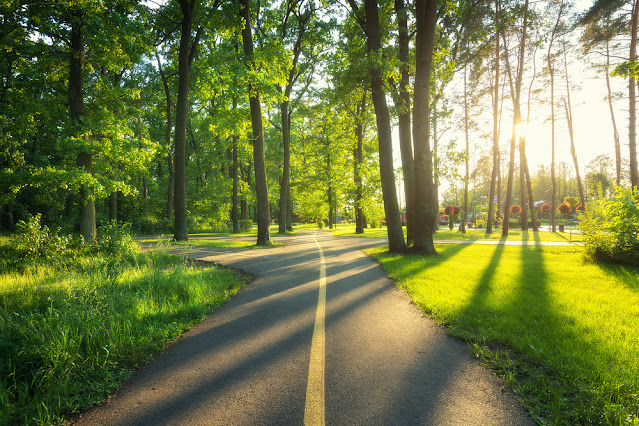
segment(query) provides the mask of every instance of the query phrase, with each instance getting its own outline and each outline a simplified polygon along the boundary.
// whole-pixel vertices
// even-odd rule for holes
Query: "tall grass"
[[[62,422],[65,415],[100,402],[138,367],[214,309],[222,304],[246,282],[246,278],[230,271],[212,267],[191,267],[182,260],[168,255],[132,252],[125,257],[91,256],[86,255],[75,258],[72,267],[43,262],[33,263],[17,271],[0,274],[0,424],[48,424]]]
[[[385,254],[383,248],[368,251],[411,297],[424,312],[449,328],[453,334],[467,341],[478,356],[482,358],[520,394],[534,418],[543,423],[556,424],[639,424],[639,268],[598,264],[585,261],[582,247],[540,247],[474,246],[438,246],[440,257]]]

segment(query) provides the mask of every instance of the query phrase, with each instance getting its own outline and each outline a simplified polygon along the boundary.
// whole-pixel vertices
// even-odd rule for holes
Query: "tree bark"
[[[174,144],[175,148],[174,161],[174,241],[188,241],[188,235],[186,192],[186,128],[188,104],[190,69],[189,57],[191,50],[191,36],[194,6],[196,0],[180,0],[180,4],[183,15],[181,26],[181,34],[178,59],[178,73],[179,77],[176,110]]]
[[[166,218],[170,222],[173,218],[173,204],[174,174],[171,139],[172,118],[171,101],[171,95],[168,80],[163,70],[161,60],[159,54],[155,52],[159,72],[163,85],[165,93],[166,105],[165,109],[166,121],[165,142],[167,149],[167,160],[169,176],[167,188]]]
[[[231,218],[233,230],[233,233],[240,233],[238,210],[238,188],[239,184],[238,167],[238,136],[234,135],[232,139],[233,141],[233,154],[232,177],[233,181],[232,196],[232,201]]]
[[[290,130],[291,121],[290,120],[288,95],[289,96],[291,91],[287,89],[286,100],[280,104],[281,121],[282,129],[283,153],[283,162],[282,175],[280,187],[279,213],[278,217],[279,227],[279,233],[283,234],[286,233],[287,211],[288,207],[287,205],[290,181],[290,139],[291,135]]]
[[[492,154],[493,164],[491,176],[491,183],[489,197],[488,215],[486,225],[486,234],[490,234],[494,231],[492,230],[493,222],[493,218],[495,210],[495,202],[496,182],[498,178],[499,166],[499,90],[500,58],[500,42],[499,33],[497,33],[495,43],[495,75],[493,97],[493,139]],[[495,14],[496,18],[495,22],[496,28],[499,28],[499,0],[495,1]],[[497,209],[500,209],[498,204]]]
[[[613,134],[615,150],[616,170],[616,185],[620,187],[621,181],[621,147],[619,135],[616,122],[612,100],[612,93],[609,74],[610,72],[610,61],[609,42],[606,40],[606,64],[605,71],[608,99],[608,103],[610,111],[613,129]]]
[[[265,160],[263,127],[261,106],[259,96],[249,79],[248,88],[250,109],[252,128],[252,138],[255,174],[255,183],[257,203],[257,222],[258,228],[257,245],[268,245],[270,240],[270,234],[269,232],[270,220],[268,194]],[[240,0],[240,17],[243,21],[242,35],[244,52],[246,59],[246,65],[250,71],[254,69],[253,50],[253,46],[249,0]]]
[[[466,155],[465,158],[465,168],[464,191],[464,215],[460,226],[460,230],[462,233],[466,233],[466,224],[468,220],[468,194],[470,174],[469,171],[469,116],[468,107],[467,84],[467,68],[465,65],[464,70],[464,120],[465,142]]]
[[[84,16],[81,10],[72,10],[71,15],[71,49],[69,59],[69,69],[68,92],[70,118],[76,132],[80,132],[85,112],[83,93],[82,70],[85,56],[84,35]],[[79,192],[79,217],[80,233],[86,243],[92,243],[96,237],[96,215],[93,188],[87,185],[82,185]],[[76,165],[92,176],[92,164],[93,154],[87,150],[88,148],[82,147],[77,156]]]
[[[399,141],[402,164],[402,169],[404,185],[404,190],[406,206],[406,225],[407,241],[410,245],[414,240],[415,214],[415,182],[414,163],[411,134],[411,105],[409,89],[409,71],[410,67],[409,62],[409,44],[410,38],[408,28],[408,9],[405,4],[404,0],[395,0],[395,9],[397,16],[399,53],[400,73],[401,75],[399,85],[399,97],[397,105],[398,113],[398,121]]]
[[[357,107],[357,124],[355,129],[357,144],[354,150],[354,168],[355,198],[355,212],[356,234],[364,234],[364,220],[362,207],[363,199],[363,187],[361,173],[361,169],[363,161],[363,133],[364,129],[363,124],[363,120],[366,109],[366,99],[367,93],[364,88],[361,101]]]
[[[112,191],[109,195],[109,220],[112,221],[117,221],[117,193],[116,191]]]
[[[433,206],[433,186],[432,159],[429,140],[430,136],[430,129],[429,122],[430,118],[429,91],[435,30],[437,15],[437,0],[417,0],[415,6],[416,32],[416,42],[415,46],[416,64],[414,89],[413,124],[413,135],[415,171],[415,236],[414,247],[416,251],[428,254],[436,254],[433,239],[434,222],[436,218]]]
[[[636,134],[636,77],[630,72],[629,83],[629,142],[630,164],[630,171],[631,187],[633,192],[638,190],[639,184],[639,177],[637,167]],[[637,40],[639,13],[639,3],[635,0],[633,4],[631,23],[630,61],[637,61]]]
[[[375,112],[378,131],[379,160],[380,168],[380,177],[382,188],[389,246],[389,252],[401,252],[405,250],[405,242],[397,200],[394,174],[392,150],[392,136],[389,111],[386,101],[386,95],[383,85],[382,73],[379,66],[373,65],[369,70],[371,78],[371,91]],[[365,26],[368,43],[369,55],[374,56],[381,54],[381,37],[379,25],[378,6],[376,0],[365,0],[365,8],[366,22]]]

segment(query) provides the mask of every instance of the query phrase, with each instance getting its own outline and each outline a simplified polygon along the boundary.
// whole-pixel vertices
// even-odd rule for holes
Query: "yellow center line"
[[[325,392],[324,388],[325,382],[325,315],[326,293],[326,266],[325,259],[322,248],[314,233],[313,238],[319,250],[320,258],[319,293],[313,336],[312,340],[306,397],[304,423],[306,425],[325,425]]]

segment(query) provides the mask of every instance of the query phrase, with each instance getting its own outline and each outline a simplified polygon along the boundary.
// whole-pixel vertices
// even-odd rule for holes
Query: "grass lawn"
[[[135,253],[126,259],[111,259],[104,256],[73,259],[74,267],[61,268],[52,262],[33,265],[17,271],[0,274],[0,424],[61,424],[65,415],[100,402],[137,368],[216,308],[226,302],[247,281],[247,277],[219,267],[192,267],[175,257],[158,253]]]
[[[417,255],[397,255],[385,253],[386,247],[367,251],[410,296],[425,313],[450,329],[451,333],[467,341],[476,354],[506,380],[521,397],[535,419],[555,424],[639,424],[639,268],[597,264],[584,261],[580,247],[549,247],[453,245],[437,245],[440,257],[425,257]]]
[[[582,240],[580,234],[567,232],[561,233],[554,233],[547,231],[540,231],[536,234],[531,231],[509,230],[508,241],[524,241],[528,240],[532,241],[536,240],[545,241],[570,241],[577,242]],[[497,229],[491,234],[487,236],[484,229],[467,229],[465,235],[456,230],[451,231],[447,228],[440,228],[434,235],[435,241],[440,240],[481,240],[485,239],[494,240],[501,240],[501,229]],[[366,228],[363,234],[355,234],[355,224],[346,224],[342,225],[338,225],[336,229],[331,230],[335,236],[386,238],[387,238],[387,232],[386,228]],[[406,233],[406,228],[404,227],[404,233]]]
[[[191,246],[212,247],[217,248],[242,248],[261,249],[279,247],[285,245],[282,243],[272,241],[271,240],[267,246],[259,246],[253,241],[223,240],[216,240],[196,238],[190,238],[188,242],[176,242],[168,240],[152,239],[137,240],[141,243],[159,243],[164,240],[168,244],[174,245]],[[200,237],[207,236],[222,236],[219,234],[199,234]]]

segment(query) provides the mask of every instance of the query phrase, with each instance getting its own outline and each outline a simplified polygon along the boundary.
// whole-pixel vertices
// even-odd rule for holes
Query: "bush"
[[[521,206],[517,205],[512,205],[510,209],[510,212],[513,214],[517,214],[521,213],[522,209]]]
[[[239,220],[239,224],[240,232],[249,232],[252,230],[253,222],[251,219],[241,219],[243,220]]]
[[[454,210],[454,207],[450,205],[447,205],[444,209],[444,213],[449,216],[453,214]]]
[[[545,203],[541,205],[541,209],[540,207],[542,213],[548,213],[550,211],[551,207],[549,203]]]
[[[317,219],[316,224],[317,222],[318,229],[323,229],[324,225],[324,221],[321,219]]]
[[[131,224],[127,223],[119,223],[113,220],[99,228],[96,243],[96,250],[100,253],[109,256],[122,257],[130,254],[136,251],[136,246],[131,237]]]
[[[572,212],[572,208],[567,204],[565,203],[563,203],[559,205],[557,209],[561,214],[568,214]]]
[[[476,222],[476,227],[478,228],[482,228],[486,227],[486,221],[481,219],[478,219]]]
[[[639,202],[631,189],[622,189],[617,187],[614,199],[610,200],[603,200],[588,204],[586,214],[580,216],[580,227],[586,255],[596,260],[639,265],[639,240],[637,234],[639,230]]]
[[[64,254],[71,241],[71,236],[58,236],[59,229],[55,232],[51,232],[47,226],[41,224],[41,214],[38,213],[27,222],[19,221],[17,227],[20,233],[15,238],[13,245],[17,253],[21,257],[31,259],[44,258],[42,259],[52,258]]]

